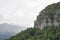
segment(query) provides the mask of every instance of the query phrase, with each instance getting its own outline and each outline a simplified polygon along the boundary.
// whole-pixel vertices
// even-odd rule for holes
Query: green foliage
[[[41,13],[38,17],[37,15],[37,20],[40,21],[41,21],[45,18]]]
[[[54,27],[50,26],[46,26],[45,28],[41,30],[38,28],[30,28],[17,34],[14,36],[13,36],[7,40],[60,40],[60,26],[52,26]]]

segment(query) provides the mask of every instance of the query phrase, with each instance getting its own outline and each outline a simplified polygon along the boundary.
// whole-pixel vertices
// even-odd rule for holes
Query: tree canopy
[[[13,36],[7,40],[60,40],[60,26],[56,26],[52,27],[50,26],[46,26],[45,28],[41,30],[38,28],[30,28],[17,34],[14,36]]]

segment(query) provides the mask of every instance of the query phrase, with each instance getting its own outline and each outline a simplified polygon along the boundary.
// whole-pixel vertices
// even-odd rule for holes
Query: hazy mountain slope
[[[6,32],[8,33],[0,33],[0,40],[4,40],[12,36],[13,34],[14,36],[14,33],[10,33]]]
[[[11,33],[15,32],[16,33],[24,29],[25,28],[18,25],[14,25],[5,23],[2,24],[0,24],[0,32],[13,32]]]
[[[17,25],[8,24],[6,23],[2,23],[4,24],[0,24],[0,40],[3,40],[8,38],[12,36],[13,35],[14,35],[22,30],[26,29],[25,28]]]

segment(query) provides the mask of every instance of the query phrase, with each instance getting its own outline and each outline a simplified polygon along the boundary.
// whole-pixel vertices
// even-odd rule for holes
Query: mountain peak
[[[37,19],[34,23],[34,27],[42,29],[43,28],[48,25],[53,26],[53,25],[56,26],[60,24],[60,2],[59,2],[57,3],[56,3],[49,5],[44,9],[41,11],[37,17]]]

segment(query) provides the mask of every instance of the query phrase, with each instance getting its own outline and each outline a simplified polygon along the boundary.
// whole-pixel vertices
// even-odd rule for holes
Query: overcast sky
[[[48,5],[54,3],[59,2],[59,0],[0,0],[0,23],[6,23],[19,25],[29,27],[33,27],[33,24],[35,23],[33,23],[36,18],[36,17],[42,9],[43,9]]]

